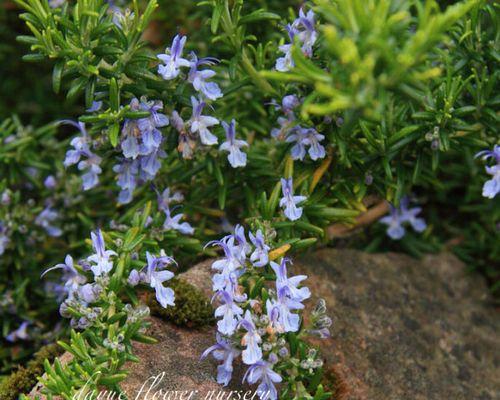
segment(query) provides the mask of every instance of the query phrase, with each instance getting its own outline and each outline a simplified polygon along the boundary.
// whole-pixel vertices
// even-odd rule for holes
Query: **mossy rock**
[[[182,279],[174,278],[169,285],[175,291],[175,306],[166,308],[161,307],[156,300],[154,293],[148,293],[146,300],[152,315],[159,317],[180,326],[185,326],[191,328],[213,325],[215,321],[213,314],[213,309],[208,298],[199,289]]]
[[[44,368],[43,364],[45,359],[52,360],[63,352],[62,348],[56,344],[50,344],[42,347],[39,351],[35,353],[34,358],[27,363],[26,366],[21,366],[8,377],[0,383],[0,400],[17,400],[22,393],[28,393],[37,382],[37,377],[42,375],[44,372]]]

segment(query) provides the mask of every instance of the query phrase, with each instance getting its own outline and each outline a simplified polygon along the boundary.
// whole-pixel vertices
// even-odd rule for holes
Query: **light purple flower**
[[[96,101],[94,100],[90,108],[86,109],[87,112],[94,112],[98,111],[102,108],[103,102],[104,101]]]
[[[218,343],[210,347],[202,354],[201,358],[204,359],[211,353],[215,359],[223,363],[217,367],[217,382],[222,385],[227,386],[232,378],[233,366],[233,360],[238,357],[241,352],[232,346],[232,345],[229,341],[225,339],[219,334],[217,334],[216,339]]]
[[[401,239],[405,234],[405,229],[403,225],[404,223],[408,222],[416,232],[423,232],[426,228],[426,222],[421,218],[417,218],[417,216],[422,210],[420,207],[408,208],[409,204],[409,199],[405,196],[401,200],[399,209],[390,204],[389,207],[389,215],[380,219],[380,222],[388,226],[386,231],[389,237],[395,240]]]
[[[72,139],[70,143],[74,150],[70,150],[66,153],[66,157],[64,162],[64,166],[67,167],[78,163],[78,169],[86,172],[82,175],[83,189],[88,190],[96,186],[99,181],[98,176],[103,170],[100,168],[101,158],[92,152],[89,146],[91,141],[85,128],[85,125],[81,122],[76,122],[68,120],[63,120],[61,123],[72,125],[80,131],[81,135]],[[81,157],[86,159],[80,161]]]
[[[291,178],[285,179],[283,178],[281,179],[282,191],[283,196],[280,200],[280,207],[284,208],[284,213],[287,218],[292,221],[299,219],[302,215],[303,207],[297,207],[297,204],[303,202],[308,198],[305,196],[294,196],[293,191],[293,179]]]
[[[426,228],[426,224],[423,218],[417,218],[417,215],[422,211],[422,207],[417,207],[409,209],[409,200],[406,196],[401,199],[400,206],[401,219],[406,222],[409,222],[413,229],[417,232],[423,232]]]
[[[282,377],[272,369],[272,365],[264,360],[262,360],[252,365],[251,365],[244,375],[243,382],[247,381],[250,384],[254,384],[260,381],[257,391],[261,400],[267,399],[272,400],[278,400],[278,395],[277,390],[274,384],[282,381]]]
[[[290,40],[289,44],[280,45],[279,48],[280,52],[284,53],[284,56],[277,59],[275,67],[277,71],[286,72],[290,70],[296,66],[293,60],[291,52],[292,50],[292,44],[294,40],[295,35],[299,33],[297,29],[293,25],[289,24],[286,27],[287,32]]]
[[[4,253],[6,248],[10,241],[10,238],[9,238],[7,229],[5,225],[1,220],[0,222],[0,256]]]
[[[174,216],[171,215],[171,210],[168,208],[164,210],[166,218],[162,227],[166,230],[176,230],[182,233],[182,234],[191,235],[194,233],[194,229],[188,222],[184,222],[180,223],[179,222],[183,217],[184,214],[180,213]]]
[[[48,175],[44,181],[44,186],[48,189],[53,189],[56,187],[57,183],[57,181],[53,175]]]
[[[218,60],[211,58],[206,58],[198,59],[196,54],[192,53],[191,68],[188,77],[188,81],[192,83],[195,90],[202,93],[207,98],[211,100],[215,100],[223,96],[219,86],[214,82],[208,82],[206,81],[216,75],[215,71],[208,69],[198,70],[198,67],[202,65],[214,65]]]
[[[307,57],[311,57],[313,52],[312,48],[315,43],[317,39],[317,32],[315,28],[315,16],[313,10],[309,10],[306,15],[301,7],[299,14],[299,18],[294,21],[294,27],[299,31],[298,36],[302,44],[301,50]]]
[[[240,140],[235,139],[236,132],[235,131],[235,120],[233,119],[229,125],[223,121],[222,125],[226,133],[226,141],[220,145],[219,150],[229,152],[228,159],[229,162],[233,168],[242,167],[246,166],[247,155],[240,150],[240,148],[248,146],[248,144],[246,141]]]
[[[395,240],[401,239],[405,234],[405,229],[402,225],[404,221],[401,217],[400,211],[392,205],[389,205],[390,210],[389,215],[384,217],[380,219],[380,222],[388,226],[386,232],[389,237]]]
[[[243,313],[243,310],[235,303],[233,298],[229,292],[223,291],[219,291],[215,296],[220,300],[222,304],[216,308],[215,313],[214,312],[215,317],[222,317],[222,319],[217,322],[218,330],[221,333],[225,335],[232,335],[235,331],[238,324],[239,319]]]
[[[219,260],[216,260],[212,265],[212,269],[219,272],[213,275],[213,291],[226,291],[239,301],[244,301],[245,298],[243,298],[237,293],[238,279],[245,271],[244,264],[244,260],[241,259],[241,249],[235,242],[235,238],[233,235],[229,235],[218,241],[209,242],[206,246],[213,245],[220,246],[224,251],[225,257]]]
[[[30,337],[27,331],[27,328],[30,322],[24,321],[17,329],[11,332],[6,336],[6,340],[10,342],[15,342],[19,340],[28,340]]]
[[[165,308],[170,305],[175,305],[175,297],[174,292],[171,288],[163,286],[163,283],[173,278],[174,273],[165,269],[166,266],[175,262],[173,259],[165,254],[164,250],[161,250],[159,257],[155,257],[148,252],[146,252],[147,262],[147,268],[145,278],[145,282],[155,289],[156,297],[161,306]]]
[[[79,273],[74,266],[74,263],[71,255],[66,255],[64,263],[61,263],[47,269],[42,273],[41,277],[45,276],[49,272],[56,269],[62,269],[63,273],[62,279],[63,283],[63,292],[71,299],[77,291],[81,285],[85,284],[87,280],[84,276]]]
[[[264,237],[261,230],[259,229],[255,236],[249,231],[249,236],[252,243],[255,247],[255,249],[252,253],[250,257],[250,261],[252,262],[254,266],[258,267],[262,267],[266,265],[269,261],[268,255],[270,248],[264,241]]]
[[[128,204],[132,199],[133,193],[137,186],[137,178],[138,174],[139,166],[138,160],[123,159],[121,163],[117,164],[113,167],[113,171],[117,173],[117,182],[121,190],[119,194],[118,201],[121,204]]]
[[[161,149],[154,149],[150,154],[140,157],[140,174],[141,178],[147,181],[153,180],[161,167],[161,162],[160,160],[166,157],[166,153]]]
[[[292,114],[294,109],[298,107],[300,105],[300,101],[298,97],[295,95],[287,95],[283,97],[282,102],[281,110],[287,115]]]
[[[496,161],[496,165],[488,166],[485,167],[487,174],[491,175],[492,179],[489,180],[484,183],[483,188],[482,195],[487,198],[493,199],[500,191],[500,145],[495,145],[493,150],[485,150],[480,152],[476,154],[476,157],[480,157],[484,160],[493,159]]]
[[[286,292],[293,301],[301,302],[307,299],[312,295],[310,291],[307,287],[297,288],[303,280],[307,279],[307,275],[299,275],[288,278],[287,273],[287,269],[286,264],[291,261],[286,258],[283,258],[280,264],[271,261],[270,265],[276,275],[276,287],[278,292],[286,288],[285,294]]]
[[[171,194],[171,190],[167,187],[160,195],[158,192],[158,209],[162,210],[163,211],[167,210],[172,203],[177,202],[181,202],[184,200],[184,196],[180,192],[176,191]]]
[[[166,53],[157,55],[157,58],[161,60],[165,64],[160,64],[158,67],[158,73],[166,80],[170,80],[175,78],[179,75],[181,67],[190,67],[191,63],[186,59],[182,58],[182,54],[185,43],[187,38],[184,36],[176,35],[173,40],[171,47],[166,49]]]
[[[54,210],[48,205],[35,219],[35,224],[41,227],[46,231],[48,235],[53,237],[57,237],[61,236],[63,232],[60,228],[53,225],[52,226],[53,222],[57,220],[60,216],[58,212]]]
[[[169,120],[167,116],[159,112],[159,111],[163,109],[163,103],[160,101],[149,101],[143,96],[139,105],[140,110],[150,112],[150,117],[142,118],[137,121],[138,127],[141,133],[142,143],[140,151],[141,155],[147,155],[159,148],[162,141],[162,135],[158,128],[161,128],[169,125]]]
[[[77,297],[87,305],[96,301],[98,298],[102,291],[102,287],[95,283],[88,283],[79,287],[77,291]]]
[[[213,145],[218,143],[217,137],[210,132],[208,128],[215,125],[219,124],[219,120],[213,117],[209,116],[201,115],[206,103],[202,101],[198,101],[193,95],[191,101],[193,109],[192,116],[190,120],[190,129],[192,133],[199,133],[201,142],[205,145]]]
[[[247,332],[243,335],[242,340],[242,344],[247,347],[242,353],[242,359],[245,364],[250,365],[254,364],[262,359],[262,350],[259,345],[262,341],[262,340],[253,321],[251,312],[248,310],[246,310],[244,318],[240,320],[239,325],[243,327]]]
[[[117,255],[115,251],[105,249],[105,244],[102,233],[100,229],[99,229],[94,232],[91,232],[92,245],[95,252],[96,253],[88,257],[87,256],[87,261],[93,263],[90,268],[96,278],[98,276],[105,275],[109,273],[113,267],[113,263],[110,259],[111,256],[115,256]]]
[[[293,160],[303,160],[306,153],[306,146],[309,146],[308,152],[311,159],[315,161],[315,160],[326,157],[325,149],[319,142],[324,139],[324,135],[319,134],[314,128],[303,128],[298,126],[293,131],[293,133],[287,137],[286,142],[295,142],[295,144],[292,148],[291,153]]]
[[[271,325],[278,333],[293,332],[298,332],[300,325],[300,316],[291,311],[304,309],[304,305],[298,301],[292,299],[288,287],[284,287],[277,292],[278,298],[276,299],[268,299],[266,302],[266,308]]]

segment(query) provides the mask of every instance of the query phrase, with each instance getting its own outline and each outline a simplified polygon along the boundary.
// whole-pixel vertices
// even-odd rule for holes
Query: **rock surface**
[[[391,400],[500,399],[500,321],[497,311],[488,303],[487,290],[480,277],[466,274],[464,265],[451,255],[429,256],[419,261],[400,254],[367,254],[356,251],[324,249],[308,255],[295,263],[291,270],[295,274],[300,272],[309,275],[307,283],[315,297],[324,297],[329,307],[329,313],[334,322],[331,340],[321,342],[321,350],[326,362],[337,378],[339,389],[336,400]],[[212,329],[190,330],[177,327],[153,318],[149,334],[160,340],[156,345],[137,344],[135,353],[142,361],[138,364],[131,364],[132,373],[123,386],[127,393],[137,393],[148,378],[164,371],[166,375],[156,389],[183,390],[198,390],[199,394],[192,398],[205,398],[206,393],[220,390],[214,379],[216,367],[212,360],[199,361],[200,353],[214,342],[214,333]],[[181,276],[210,295],[210,262],[203,262]],[[240,386],[241,371],[237,371],[233,390],[246,390]]]

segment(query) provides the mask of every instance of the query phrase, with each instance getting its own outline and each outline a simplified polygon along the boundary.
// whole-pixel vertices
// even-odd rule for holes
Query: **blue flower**
[[[117,182],[121,190],[119,194],[118,201],[121,204],[127,204],[131,201],[133,197],[133,193],[137,186],[137,178],[139,169],[139,165],[137,160],[132,160],[124,159],[120,164],[116,164],[113,168],[113,171],[117,173]]]
[[[317,39],[317,32],[315,28],[315,16],[313,10],[309,10],[306,15],[301,7],[299,14],[299,18],[294,21],[294,26],[298,31],[298,35],[299,39],[302,43],[302,51],[307,57],[311,57],[313,52],[312,50],[313,46]]]
[[[301,302],[307,299],[311,296],[310,290],[306,287],[298,288],[299,284],[304,280],[307,279],[307,275],[299,275],[288,278],[287,275],[287,269],[286,265],[290,260],[283,258],[280,264],[271,261],[270,265],[276,275],[276,287],[278,292],[285,290],[284,293],[287,293],[292,300],[299,302]]]
[[[244,375],[243,382],[247,381],[250,384],[254,384],[260,381],[257,391],[260,399],[278,400],[278,394],[274,383],[282,382],[282,377],[272,369],[272,365],[264,360],[262,360],[252,365],[251,365]]]
[[[158,197],[158,209],[164,211],[168,209],[170,205],[174,202],[180,202],[184,200],[184,196],[180,192],[176,191],[171,194],[171,190],[167,187],[161,194],[157,193],[158,194],[157,199]]]
[[[199,71],[198,67],[202,65],[214,65],[218,60],[211,58],[206,58],[198,59],[196,54],[192,53],[191,68],[188,77],[188,81],[192,83],[195,90],[202,93],[207,98],[211,100],[215,100],[223,96],[219,86],[214,82],[207,82],[207,80],[215,76],[216,72],[210,69],[206,69]]]
[[[148,252],[146,252],[147,262],[147,269],[145,277],[145,282],[155,289],[156,297],[161,306],[165,308],[170,305],[173,307],[175,299],[174,291],[170,288],[163,286],[163,283],[173,278],[174,274],[170,271],[164,269],[166,266],[175,262],[173,259],[165,254],[164,250],[161,250],[159,257],[155,257]]]
[[[219,333],[216,336],[217,343],[205,350],[201,357],[203,359],[207,357],[211,352],[215,359],[223,363],[217,367],[217,382],[222,385],[227,386],[232,378],[233,366],[233,362],[235,358],[239,356],[240,351],[234,348],[232,344],[227,340],[223,338]]]
[[[296,36],[301,44],[301,49],[306,57],[311,57],[313,53],[313,46],[317,39],[317,32],[315,28],[315,17],[312,10],[308,11],[306,15],[301,7],[299,13],[299,17],[290,25],[289,23],[286,28],[291,43],[279,46],[279,50],[285,55],[277,59],[275,67],[277,71],[286,72],[295,66],[291,53],[293,44]]]
[[[388,226],[386,231],[388,236],[395,240],[399,240],[405,235],[406,231],[403,225],[404,223],[408,222],[416,232],[423,232],[426,228],[426,222],[421,218],[417,218],[417,216],[421,211],[421,207],[409,208],[408,209],[409,201],[405,195],[401,200],[399,209],[390,204],[389,207],[389,215],[380,219],[380,222]]]
[[[28,340],[30,337],[27,331],[27,328],[30,322],[24,321],[17,329],[11,332],[6,336],[6,340],[10,342],[15,342],[19,340]]]
[[[110,272],[113,266],[113,263],[110,259],[111,256],[115,256],[117,255],[115,251],[105,249],[105,244],[102,233],[100,229],[99,229],[94,232],[91,232],[91,236],[92,244],[95,253],[87,258],[87,261],[93,263],[90,267],[91,270],[96,277],[104,274],[105,275]]]
[[[53,175],[48,175],[44,181],[44,186],[48,189],[54,189],[57,185],[57,181]]]
[[[140,110],[150,112],[150,116],[145,118],[138,119],[137,124],[141,134],[142,144],[140,151],[141,155],[147,155],[156,150],[160,147],[162,140],[162,135],[158,128],[161,128],[169,125],[169,120],[167,116],[159,112],[159,110],[163,109],[163,103],[160,101],[149,101],[143,96],[139,106]]]
[[[250,261],[252,262],[254,266],[258,267],[262,267],[268,264],[269,259],[268,255],[270,248],[264,241],[264,237],[261,230],[259,229],[255,236],[249,231],[249,236],[251,241],[255,248],[250,257]]]
[[[222,125],[226,133],[226,141],[220,145],[219,150],[229,152],[228,159],[229,162],[233,168],[242,167],[246,166],[247,155],[240,150],[240,148],[248,146],[248,144],[246,141],[240,140],[235,139],[236,132],[235,131],[235,120],[233,119],[229,125],[223,121]]]
[[[213,245],[220,246],[224,251],[225,257],[212,263],[212,269],[218,271],[213,277],[213,291],[226,291],[239,301],[243,301],[245,299],[238,292],[238,278],[245,272],[244,264],[244,260],[241,259],[241,249],[235,242],[235,238],[233,235],[229,235],[218,241],[209,242],[206,246]]]
[[[45,229],[48,235],[54,237],[58,237],[62,235],[62,230],[58,227],[52,225],[53,222],[57,220],[60,216],[58,212],[53,210],[49,205],[35,218],[35,224]]]
[[[147,155],[141,156],[140,161],[140,174],[141,178],[147,181],[153,180],[161,167],[161,162],[160,160],[166,157],[166,153],[161,149],[154,149]]]
[[[266,302],[266,308],[270,322],[272,328],[279,333],[290,332],[298,332],[300,325],[300,316],[291,311],[299,310],[304,308],[303,304],[298,301],[292,299],[288,287],[284,287],[277,292],[278,299],[268,299]]]
[[[66,255],[64,263],[61,263],[47,269],[42,273],[41,277],[45,276],[49,272],[56,269],[62,269],[63,273],[62,279],[63,283],[63,287],[62,292],[70,299],[74,297],[74,295],[78,290],[80,286],[86,283],[87,279],[76,270],[73,260],[71,255]]]
[[[104,101],[95,101],[95,99],[92,103],[90,108],[86,109],[87,112],[94,112],[98,111],[102,108],[103,102]]]
[[[148,111],[151,116],[138,119],[127,119],[122,129],[122,135],[124,138],[121,143],[121,147],[123,152],[124,157],[135,159],[140,155],[146,156],[158,150],[163,140],[161,132],[158,128],[166,127],[169,123],[169,118],[158,111],[164,108],[162,101],[149,101],[143,96],[140,102],[135,98],[130,101],[130,109],[134,111]]]
[[[280,207],[284,208],[284,213],[287,218],[292,221],[299,219],[302,215],[303,207],[297,207],[297,204],[303,202],[308,198],[305,196],[293,196],[293,178],[284,179],[284,178],[281,179],[282,191],[283,196],[280,200]]]
[[[10,238],[9,238],[7,229],[5,225],[1,220],[0,222],[0,256],[4,253],[6,248],[10,241]]]
[[[246,310],[244,318],[240,320],[239,325],[243,327],[247,332],[243,335],[242,340],[242,345],[246,346],[246,348],[242,353],[242,359],[245,364],[250,365],[254,364],[262,359],[262,350],[259,345],[262,341],[261,337],[258,332],[252,318],[252,315],[249,310]]]
[[[166,49],[166,53],[157,55],[157,58],[161,60],[165,64],[160,64],[158,67],[158,73],[166,80],[170,80],[175,78],[179,75],[181,67],[190,67],[191,63],[186,59],[182,58],[182,54],[185,43],[187,38],[184,36],[176,35],[173,40],[171,47]]]
[[[222,304],[216,308],[215,313],[214,312],[215,317],[222,317],[222,319],[217,322],[218,330],[221,333],[225,335],[232,335],[235,331],[238,324],[239,319],[243,313],[243,310],[235,303],[233,298],[230,293],[224,291],[220,291],[213,297],[217,297],[220,300]]]
[[[292,44],[294,40],[295,35],[299,33],[297,29],[293,25],[289,24],[286,27],[287,32],[290,40],[289,44],[280,45],[279,48],[280,52],[284,53],[284,56],[277,59],[275,67],[277,71],[286,72],[292,69],[295,65],[291,54],[292,48]]]
[[[409,204],[409,200],[406,196],[401,199],[400,206],[400,210],[402,221],[409,222],[413,229],[417,232],[423,232],[426,228],[426,224],[423,218],[417,218],[417,215],[422,211],[422,207],[415,207],[410,209],[408,208]]]
[[[193,109],[192,116],[190,122],[191,127],[190,129],[193,134],[197,132],[199,133],[201,142],[205,145],[213,145],[218,143],[217,137],[210,132],[208,128],[215,125],[219,124],[219,120],[213,117],[209,116],[201,115],[206,103],[202,101],[198,101],[193,95],[191,101]]]
[[[184,222],[180,223],[179,222],[183,217],[184,214],[180,213],[174,216],[171,216],[171,209],[167,208],[163,210],[166,216],[163,226],[164,230],[176,230],[182,233],[182,234],[191,235],[194,233],[194,229],[188,222]]]
[[[238,245],[234,248],[236,251],[236,255],[239,259],[242,264],[246,260],[246,256],[250,253],[251,247],[248,243],[246,239],[244,228],[243,226],[238,224],[234,230],[234,238]]]
[[[493,159],[496,161],[496,165],[490,166],[485,166],[486,173],[492,176],[492,178],[484,183],[483,188],[482,195],[487,198],[493,199],[500,191],[500,145],[495,145],[493,150],[485,150],[480,152],[476,154],[476,157],[482,157],[483,160]]]
[[[80,131],[81,135],[72,139],[70,143],[74,150],[70,150],[66,153],[66,157],[64,162],[64,166],[67,167],[78,163],[78,169],[86,172],[82,175],[83,189],[88,190],[94,187],[98,184],[99,180],[98,176],[103,170],[100,168],[101,158],[91,151],[89,145],[91,141],[85,128],[84,123],[67,120],[64,120],[60,122],[76,127]],[[81,157],[86,159],[80,161]]]
[[[324,139],[324,135],[319,134],[314,128],[303,128],[298,126],[293,131],[293,133],[287,137],[286,142],[293,142],[297,143],[292,147],[291,153],[293,160],[303,160],[306,153],[306,146],[310,146],[308,151],[310,158],[314,161],[321,158],[324,158],[326,154],[323,146],[319,142]]]
[[[387,225],[388,227],[386,231],[387,235],[394,240],[398,240],[402,238],[405,234],[405,229],[402,225],[404,221],[401,217],[400,211],[392,205],[389,205],[390,210],[389,215],[384,217],[380,219],[380,222]]]

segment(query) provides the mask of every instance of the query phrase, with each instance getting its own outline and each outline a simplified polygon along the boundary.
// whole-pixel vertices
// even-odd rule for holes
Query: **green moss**
[[[63,352],[61,347],[56,344],[51,344],[43,347],[35,354],[33,359],[28,362],[26,366],[21,366],[8,377],[0,383],[0,400],[17,400],[20,394],[29,392],[34,387],[37,382],[37,377],[43,375],[44,371],[43,363],[45,359],[52,360]]]
[[[213,314],[213,309],[209,301],[203,293],[196,287],[181,279],[174,278],[169,285],[175,292],[175,306],[164,309],[156,301],[154,293],[149,293],[147,297],[147,303],[151,310],[151,314],[158,317],[163,318],[179,326],[198,327],[214,324],[215,320]]]

